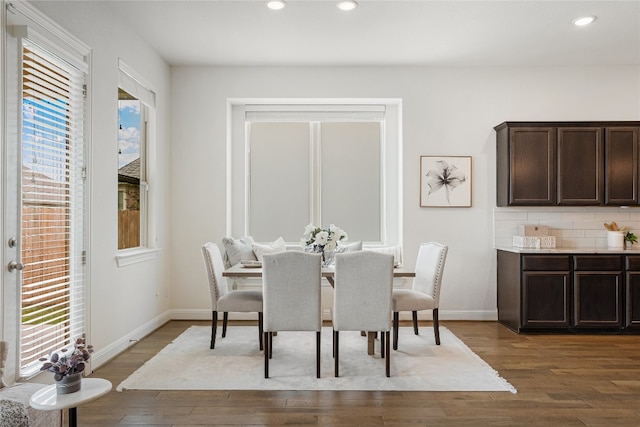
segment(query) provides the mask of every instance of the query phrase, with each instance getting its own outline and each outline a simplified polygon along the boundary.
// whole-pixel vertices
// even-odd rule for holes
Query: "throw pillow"
[[[337,252],[340,253],[346,253],[351,252],[358,251],[362,250],[362,241],[356,241],[358,242],[354,242],[346,244],[339,244],[337,248]]]
[[[283,252],[286,250],[285,240],[280,236],[276,241],[269,243],[265,244],[253,243],[252,246],[254,254],[258,261],[263,261],[263,255],[272,253]]]
[[[252,237],[248,236],[239,239],[235,239],[231,237],[224,237],[222,240],[223,246],[225,250],[224,260],[226,269],[244,260],[256,260],[252,245],[254,241]]]
[[[376,247],[368,248],[368,250],[385,253],[394,255],[394,265],[399,266],[402,262],[402,245],[397,245],[393,246]]]

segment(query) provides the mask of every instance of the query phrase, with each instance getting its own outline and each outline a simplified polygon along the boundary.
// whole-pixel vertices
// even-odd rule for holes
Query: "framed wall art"
[[[420,207],[472,207],[472,156],[420,156]]]

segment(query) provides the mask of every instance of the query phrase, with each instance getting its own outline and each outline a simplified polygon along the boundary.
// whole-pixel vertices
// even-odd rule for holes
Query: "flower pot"
[[[81,389],[81,385],[82,373],[73,374],[63,377],[60,381],[56,381],[56,391],[58,395],[70,394],[78,391]]]
[[[607,231],[607,241],[609,249],[624,249],[624,232],[620,231]]]
[[[630,241],[625,241],[625,248],[626,250],[630,250],[633,249],[633,243]]]

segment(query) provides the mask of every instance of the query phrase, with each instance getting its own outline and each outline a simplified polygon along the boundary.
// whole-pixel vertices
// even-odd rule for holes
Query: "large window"
[[[144,85],[125,64],[120,62],[120,82],[118,90],[118,227],[118,250],[137,248],[148,246],[148,191],[149,187],[147,179],[148,151],[148,133],[150,110],[155,106],[155,94]]]
[[[231,101],[231,153],[229,201],[231,207],[228,233],[234,235],[251,235],[256,241],[271,241],[281,235],[289,244],[298,244],[307,224],[327,226],[333,223],[348,232],[350,241],[361,241],[370,246],[401,243],[401,215],[400,144],[399,123],[400,107],[398,101],[331,104],[322,102],[290,104]]]

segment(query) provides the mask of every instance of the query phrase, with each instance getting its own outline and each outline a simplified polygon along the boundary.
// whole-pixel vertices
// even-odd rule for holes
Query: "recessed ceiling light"
[[[286,5],[286,2],[283,0],[269,0],[267,3],[267,7],[270,9],[275,10],[279,10],[283,9]]]
[[[344,0],[346,1],[341,1],[337,3],[337,7],[341,10],[346,11],[350,11],[355,9],[358,5],[358,3],[354,0]]]
[[[593,22],[596,18],[595,16],[586,16],[584,17],[580,17],[573,20],[572,23],[577,26],[585,26]]]

